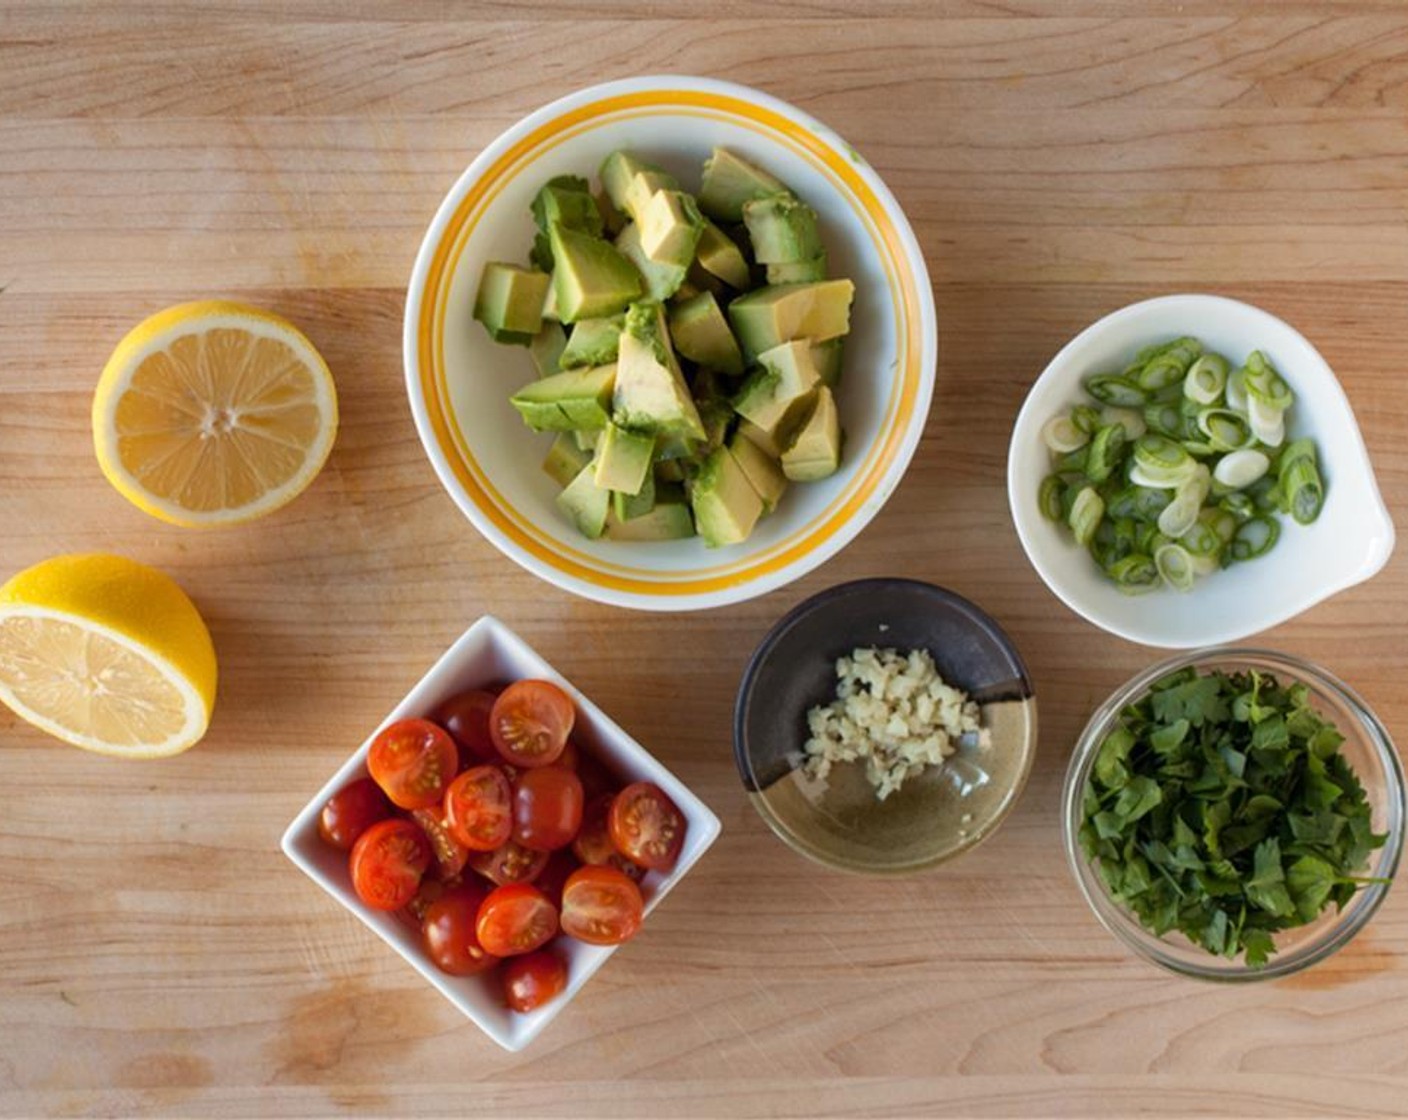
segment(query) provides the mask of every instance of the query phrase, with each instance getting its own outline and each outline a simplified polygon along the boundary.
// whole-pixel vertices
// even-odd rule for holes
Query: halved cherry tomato
[[[429,808],[440,803],[447,787],[459,769],[458,751],[454,742],[443,729],[424,719],[404,719],[390,725],[376,735],[368,756],[369,773],[396,806],[405,809]]]
[[[496,700],[490,715],[490,733],[497,751],[507,762],[526,768],[547,767],[558,759],[564,750],[575,720],[575,710],[571,700],[559,687],[547,681],[525,680],[510,685]]]
[[[443,896],[428,906],[422,925],[422,940],[427,953],[435,964],[443,971],[456,976],[468,976],[484,971],[498,963],[498,958],[487,952],[480,944],[476,930],[478,911],[488,892],[477,884],[464,884],[446,891]]]
[[[528,884],[516,883],[498,887],[490,893],[479,908],[476,929],[480,945],[495,956],[504,957],[526,954],[540,947],[558,933],[558,912],[541,891]]]
[[[445,882],[431,878],[423,878],[415,895],[402,911],[403,915],[411,921],[418,930],[422,927],[425,915],[431,904],[443,897],[446,892],[456,886],[462,885],[457,881]]]
[[[581,865],[569,848],[562,848],[552,853],[542,871],[534,878],[533,883],[557,909],[561,909],[562,893],[567,879]]]
[[[616,794],[606,793],[592,800],[584,810],[580,828],[572,844],[573,852],[584,865],[607,866],[617,868],[638,884],[644,877],[645,869],[635,864],[617,851],[611,839],[608,824],[608,814]]]
[[[514,784],[513,796],[512,831],[514,840],[523,846],[534,850],[549,851],[564,847],[571,843],[582,822],[583,794],[581,782],[574,772],[556,766],[524,771]]]
[[[374,824],[361,835],[352,849],[349,865],[355,892],[366,905],[378,910],[396,910],[411,902],[433,857],[430,843],[418,826],[404,819],[391,819]]]
[[[497,765],[480,765],[465,771],[451,782],[444,795],[444,815],[451,835],[461,844],[474,851],[492,851],[505,843],[512,832],[512,791],[509,780]]]
[[[561,927],[564,933],[591,944],[602,945],[615,945],[630,939],[640,929],[643,913],[643,900],[639,889],[633,881],[615,868],[600,866],[588,866],[579,869],[570,876],[564,888],[561,912]]]
[[[608,826],[612,842],[616,849],[636,864],[651,870],[668,871],[676,862],[684,840],[686,824],[680,811],[665,793],[653,783],[637,782],[625,788],[615,797],[608,815]]]
[[[448,732],[458,745],[462,766],[467,767],[498,760],[498,755],[489,732],[489,717],[497,694],[487,690],[470,690],[453,696],[439,705],[430,718]]]
[[[454,878],[462,872],[468,860],[469,850],[456,839],[449,829],[444,813],[436,809],[413,810],[410,815],[412,820],[421,827],[431,845],[438,876],[442,881]]]
[[[477,873],[498,885],[530,882],[536,879],[548,862],[548,853],[529,850],[511,840],[492,852],[473,852],[470,857],[469,865]]]
[[[358,838],[367,828],[390,815],[390,808],[379,786],[371,778],[363,778],[349,784],[334,794],[324,806],[319,816],[318,829],[323,840],[339,849],[350,850]]]
[[[519,1012],[531,1011],[549,1002],[562,992],[566,985],[567,977],[566,964],[560,956],[550,950],[541,950],[510,959],[503,971],[503,982],[506,1002],[510,1009]]]

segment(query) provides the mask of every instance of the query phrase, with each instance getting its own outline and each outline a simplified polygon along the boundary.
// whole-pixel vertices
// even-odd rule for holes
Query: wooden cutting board
[[[491,1114],[525,1116],[1404,1114],[1408,1091],[1408,895],[1398,889],[1365,934],[1323,968],[1291,981],[1229,989],[1171,979],[1130,957],[1089,914],[1064,866],[1057,819],[1058,789],[1073,738],[1096,702],[1157,654],[1098,633],[1058,604],[1022,557],[1003,494],[1006,439],[1027,386],[1066,338],[1115,306],[1158,293],[1205,289],[1256,302],[1299,326],[1335,367],[1359,415],[1389,506],[1401,517],[1408,500],[1408,14],[1399,0],[974,0],[454,3],[449,0],[70,3],[0,0],[0,573],[61,551],[109,549],[161,566],[186,585],[211,622],[224,675],[209,741],[163,764],[119,765],[53,744],[0,710],[0,1110],[7,1115]],[[904,483],[869,530],[821,571],[762,600],[706,614],[659,616],[605,609],[548,588],[503,559],[456,511],[423,457],[400,386],[403,290],[421,234],[442,193],[478,150],[524,113],[580,85],[641,72],[702,73],[758,85],[829,122],[873,162],[905,206],[930,261],[941,322],[939,384],[924,441]],[[467,623],[492,609],[698,790],[725,822],[718,846],[533,1049],[501,1053],[280,855],[276,840],[296,809]],[[870,574],[928,578],[979,601],[1012,633],[1035,674],[1043,731],[1036,771],[1021,806],[996,839],[948,869],[902,882],[866,882],[812,868],[775,841],[745,802],[730,756],[730,705],[744,659],[772,621],[805,595]],[[164,527],[127,505],[100,477],[87,434],[90,393],[107,353],[130,324],[169,302],[223,293],[277,308],[304,327],[336,371],[345,424],[327,469],[284,513],[236,531],[199,534]],[[1408,553],[1375,579],[1265,636],[1265,643],[1321,662],[1359,688],[1393,731],[1408,737]]]

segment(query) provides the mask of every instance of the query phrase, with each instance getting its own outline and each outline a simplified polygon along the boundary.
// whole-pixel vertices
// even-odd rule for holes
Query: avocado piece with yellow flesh
[[[672,306],[676,306],[693,298],[705,290],[697,285],[688,275],[668,301]]]
[[[617,360],[619,337],[625,316],[617,315],[603,318],[578,320],[574,325],[559,359],[559,368],[566,370],[586,366],[604,365]]]
[[[803,482],[820,480],[835,473],[840,463],[842,436],[834,397],[829,388],[822,386],[816,390],[816,402],[810,414],[781,458],[782,469],[787,478]]]
[[[598,539],[604,531],[610,510],[610,491],[598,487],[594,480],[595,463],[588,463],[562,491],[555,500],[558,508],[573,521],[580,532],[591,539]]]
[[[760,354],[757,358],[761,368],[749,376],[735,398],[734,407],[740,415],[771,436],[779,446],[785,445],[789,433],[802,419],[810,406],[808,396],[821,381],[811,357],[811,344],[804,339],[781,344]]]
[[[618,150],[608,155],[602,164],[599,172],[603,190],[614,208],[633,220],[639,220],[637,210],[647,202],[656,190],[678,190],[680,185],[676,179],[657,166],[639,158],[628,151]]]
[[[737,435],[751,443],[773,460],[779,460],[784,448],[773,435],[745,418],[740,418]]]
[[[744,368],[742,354],[714,295],[707,291],[670,308],[668,315],[670,336],[678,353],[699,364],[735,376],[742,374]]]
[[[699,440],[705,439],[705,431],[696,406],[671,347],[663,306],[656,302],[643,302],[630,305],[619,341],[619,353],[612,408],[614,420],[618,425],[635,430]]]
[[[522,388],[509,399],[530,428],[539,431],[572,431],[604,428],[609,421],[618,367],[614,364],[559,373],[530,383]]]
[[[616,238],[616,247],[635,268],[643,282],[645,299],[656,301],[663,301],[671,297],[680,287],[687,275],[687,267],[652,260],[645,251],[640,238],[640,227],[633,222],[626,226]]]
[[[638,495],[650,473],[656,438],[651,434],[636,432],[608,423],[596,453],[595,482],[601,488],[629,495]]]
[[[593,235],[554,224],[549,233],[555,264],[552,279],[558,315],[563,323],[572,323],[582,319],[602,317],[619,313],[642,292],[640,276],[631,262],[611,243]]]
[[[579,429],[572,433],[576,446],[590,457],[594,454],[600,442],[605,427],[596,429]]]
[[[817,343],[845,335],[849,329],[849,312],[855,285],[848,279],[833,279],[826,281],[763,287],[734,299],[728,306],[728,317],[746,357],[757,355],[784,342],[805,338]]]
[[[775,458],[766,453],[748,438],[740,433],[736,433],[728,445],[732,455],[762,501],[765,514],[773,511],[787,488],[788,482]]]
[[[698,531],[709,548],[742,542],[749,536],[763,512],[762,500],[727,447],[721,446],[711,452],[691,485],[690,498]]]
[[[816,212],[791,194],[775,194],[767,197],[749,200],[743,207],[744,221],[757,263],[767,265],[806,262],[820,257],[823,252]]]
[[[560,323],[550,320],[544,320],[541,329],[528,346],[538,377],[545,377],[555,374],[562,368],[559,364],[561,356],[567,344],[567,338]]]
[[[549,278],[546,273],[503,262],[489,262],[484,267],[474,306],[474,318],[483,324],[495,341],[528,346],[542,327],[542,314]]]
[[[648,257],[653,261],[687,268],[694,258],[703,227],[703,219],[692,196],[680,190],[657,190],[639,210],[637,219],[642,247]]]
[[[769,263],[766,267],[766,277],[768,285],[820,281],[825,279],[827,263],[825,252],[818,257],[805,261],[782,263]]]
[[[608,522],[605,533],[606,539],[633,541],[662,541],[688,538],[695,535],[695,526],[689,506],[682,500],[658,503],[646,513],[626,521],[613,516]]]
[[[656,505],[657,488],[654,470],[647,470],[645,479],[638,493],[632,494],[616,491],[612,492],[612,514],[617,521],[627,521],[647,513]]]
[[[842,370],[844,338],[839,337],[812,345],[812,358],[820,377],[821,383],[834,390],[839,384]]]
[[[562,432],[557,435],[542,465],[543,470],[562,487],[566,487],[591,460],[591,453],[579,448],[572,432]]]
[[[711,155],[704,163],[701,188],[698,199],[701,210],[718,222],[735,223],[742,220],[744,204],[749,201],[788,191],[787,186],[775,177],[724,148],[714,148]]]
[[[713,222],[705,219],[696,251],[697,263],[700,268],[734,289],[745,290],[752,286],[751,271],[748,262],[739,246]]]
[[[549,235],[550,226],[554,223],[600,237],[604,229],[601,216],[586,180],[576,176],[558,176],[548,181],[533,199],[530,208],[538,230],[531,253],[532,261],[547,272],[554,268],[554,258]]]

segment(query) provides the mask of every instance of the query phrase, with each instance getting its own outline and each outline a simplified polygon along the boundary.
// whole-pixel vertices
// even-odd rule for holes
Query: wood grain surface
[[[1408,1109],[1408,891],[1395,891],[1365,935],[1320,969],[1287,981],[1230,989],[1170,978],[1131,958],[1087,911],[1063,862],[1056,809],[1065,762],[1084,717],[1114,686],[1159,655],[1101,634],[1060,606],[1024,560],[1006,510],[1003,466],[1010,427],[1027,387],[1059,345],[1092,319],[1137,298],[1193,288],[1249,299],[1289,319],[1320,347],[1352,397],[1391,510],[1408,509],[1408,19],[1401,0],[721,0],[450,2],[0,0],[0,573],[70,550],[112,549],[160,566],[183,582],[210,621],[224,675],[209,740],[171,762],[125,766],[53,744],[0,709],[0,1111],[7,1115],[952,1116],[1402,1116]],[[404,284],[424,226],[454,177],[504,126],[582,84],[645,72],[697,73],[748,82],[804,107],[841,131],[883,174],[916,226],[935,284],[941,327],[939,382],[924,441],[904,483],[870,529],[820,572],[755,602],[704,614],[657,616],[607,609],[546,587],[504,560],[455,510],[420,451],[402,389],[399,343]],[[457,634],[486,610],[506,620],[687,781],[723,818],[724,836],[691,876],[530,1051],[503,1054],[280,856],[276,841],[294,812]],[[813,868],[776,842],[745,801],[730,758],[730,706],[745,657],[773,620],[803,597],[845,579],[882,574],[928,578],[978,600],[1014,635],[1036,679],[1043,729],[1035,778],[1001,834],[950,868],[900,883],[861,881]],[[168,302],[222,293],[270,306],[299,322],[327,357],[340,385],[344,427],[321,479],[286,511],[238,531],[201,534],[167,528],[125,504],[97,471],[87,415],[97,371],[129,325]],[[1379,577],[1263,637],[1347,677],[1400,736],[1408,736],[1408,549]]]

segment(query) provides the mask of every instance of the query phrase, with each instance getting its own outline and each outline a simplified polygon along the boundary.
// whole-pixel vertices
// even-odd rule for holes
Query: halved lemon
[[[57,556],[25,570],[0,587],[0,699],[27,722],[73,745],[106,754],[140,759],[174,755],[194,745],[205,733],[214,704],[218,669],[209,633],[195,606],[176,583],[159,571],[126,558],[104,554]]]
[[[325,362],[307,338],[289,322],[268,312],[230,301],[205,301],[174,306],[143,321],[120,342],[102,373],[93,402],[92,421],[97,458],[106,477],[124,497],[150,514],[181,526],[206,527],[240,523],[266,514],[294,499],[318,474],[334,443],[338,421],[335,385]]]

